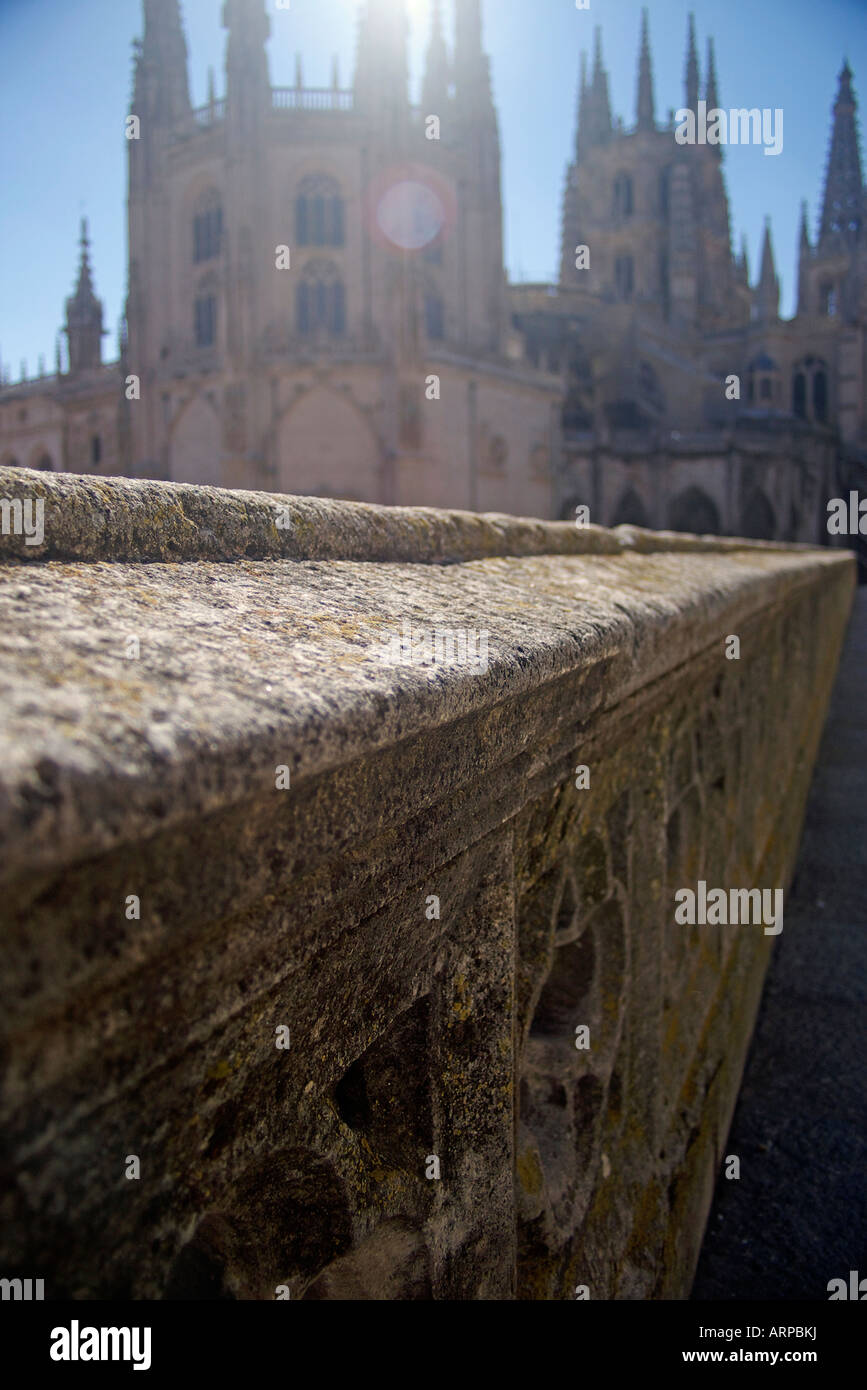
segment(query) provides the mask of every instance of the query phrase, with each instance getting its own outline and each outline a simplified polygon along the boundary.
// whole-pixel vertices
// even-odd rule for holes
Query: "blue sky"
[[[143,30],[141,0],[0,0],[0,357],[17,380],[22,357],[34,376],[40,352],[52,369],[55,339],[76,273],[78,226],[83,213],[89,217],[96,288],[106,307],[105,358],[113,358],[126,281],[124,120],[131,94],[131,42]],[[856,96],[867,102],[867,0],[649,0],[657,118],[682,105],[687,12],[695,11],[702,66],[709,33],[715,40],[721,106],[780,107],[784,110],[784,148],[780,157],[765,157],[759,147],[729,148],[724,152],[734,246],[746,232],[752,276],[756,277],[765,214],[772,220],[784,315],[792,312],[800,201],[807,197],[813,229],[822,189],[832,103],[844,54],[854,70]],[[489,52],[502,141],[505,252],[511,279],[553,278],[559,251],[561,191],[572,144],[580,50],[592,48],[592,26],[601,24],[613,109],[629,124],[633,122],[641,0],[590,0],[590,10],[577,10],[573,0],[483,0],[485,48]],[[305,85],[329,85],[332,53],[339,59],[342,86],[351,84],[358,5],[355,0],[292,0],[288,12],[266,0],[273,27],[268,56],[274,85],[292,85],[296,50],[303,55]],[[205,103],[208,65],[216,69],[218,96],[223,90],[224,32],[220,26],[221,0],[183,0],[193,101]],[[411,24],[411,71],[416,95],[427,36],[428,0],[406,0]],[[450,31],[451,2],[443,3]]]

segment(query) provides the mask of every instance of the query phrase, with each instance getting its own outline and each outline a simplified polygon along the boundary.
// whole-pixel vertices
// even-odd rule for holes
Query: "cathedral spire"
[[[422,103],[425,113],[441,113],[448,99],[449,71],[449,60],[442,28],[440,0],[433,0],[430,36],[427,50],[422,92]]]
[[[456,60],[465,63],[476,63],[483,57],[481,8],[480,0],[456,0],[455,35]]]
[[[821,243],[831,236],[840,235],[847,241],[858,240],[861,230],[863,203],[863,187],[857,123],[857,104],[851,87],[852,71],[845,60],[839,78],[838,92],[833,111],[833,123],[827,167],[819,239]]]
[[[797,311],[799,315],[809,312],[809,285],[808,268],[812,253],[810,242],[808,226],[808,207],[805,199],[801,205],[801,220],[799,242],[798,267],[798,298]]]
[[[748,246],[746,234],[744,233],[741,238],[741,248],[738,263],[738,269],[743,283],[748,285],[750,277],[749,268]]]
[[[226,83],[227,115],[233,108],[236,114],[250,103],[257,108],[270,103],[270,81],[265,45],[270,32],[270,21],[265,11],[264,0],[224,0],[221,23],[228,32],[226,52]]]
[[[136,46],[133,111],[141,119],[170,126],[183,122],[190,115],[191,107],[189,92],[187,46],[182,27],[178,0],[144,0],[144,37]]]
[[[88,220],[84,216],[81,220],[80,243],[80,260],[78,281],[75,296],[80,302],[91,302],[95,300],[89,256]]]
[[[64,330],[68,343],[69,369],[71,373],[99,366],[101,362],[101,339],[103,335],[103,306],[95,295],[89,259],[88,219],[83,218],[81,224],[79,273],[75,293],[66,300],[66,326]]]
[[[580,158],[580,153],[587,139],[587,129],[589,89],[587,81],[587,54],[583,49],[580,54],[580,72],[575,139],[575,159]]]
[[[685,76],[685,107],[696,112],[699,98],[699,92],[700,78],[698,56],[696,43],[694,14],[690,13],[688,21],[688,46]]]
[[[637,101],[637,125],[640,130],[655,130],[655,117],[653,83],[648,27],[648,12],[646,6],[642,11],[642,27],[639,66]]]
[[[603,65],[601,31],[597,25],[594,30],[594,61],[593,74],[587,102],[587,113],[588,135],[592,143],[602,143],[611,132],[612,127],[608,83],[608,75]]]
[[[492,111],[493,107],[488,60],[482,46],[482,21],[480,0],[456,0],[454,66],[456,97],[461,107],[478,111]]]
[[[707,48],[707,68],[705,94],[706,110],[709,112],[719,108],[718,90],[715,63],[715,54],[713,37],[709,37]],[[723,155],[723,148],[721,144],[709,146],[720,161]]]
[[[368,0],[360,15],[355,76],[355,96],[359,108],[369,113],[390,113],[393,120],[400,120],[406,113],[408,102],[407,23],[403,0]]]
[[[708,37],[707,56],[706,101],[708,111],[719,107],[717,80],[715,66],[715,54],[713,37]]]
[[[779,300],[780,292],[779,281],[776,273],[770,226],[770,219],[766,218],[759,280],[756,292],[758,316],[761,321],[769,321],[779,317]]]

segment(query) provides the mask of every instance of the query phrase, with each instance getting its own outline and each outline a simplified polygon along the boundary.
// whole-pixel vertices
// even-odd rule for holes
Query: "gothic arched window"
[[[749,539],[770,541],[775,538],[777,526],[774,510],[765,493],[759,487],[754,487],[745,500],[739,534]]]
[[[630,300],[633,294],[634,284],[634,264],[632,256],[618,256],[615,262],[615,278],[617,294],[617,298],[622,301]]]
[[[342,335],[346,328],[345,290],[336,265],[332,262],[320,259],[312,259],[304,266],[296,294],[297,332],[304,336],[323,332],[336,336]]]
[[[641,498],[633,487],[628,487],[621,497],[610,525],[614,526],[625,524],[647,528],[649,524],[648,514]]]
[[[748,395],[750,402],[769,402],[780,399],[780,369],[778,363],[765,352],[761,351],[748,363]]]
[[[633,182],[631,176],[621,173],[616,176],[614,183],[614,211],[615,217],[627,217],[632,215],[634,206],[633,193]]]
[[[36,466],[39,471],[53,471],[53,462],[51,456],[45,452],[40,458]]]
[[[220,194],[216,189],[211,188],[202,194],[196,202],[193,221],[193,262],[199,264],[218,257],[222,249],[222,208]]]
[[[829,406],[829,384],[827,363],[822,359],[810,355],[795,364],[793,379],[793,413],[797,418],[825,424],[828,420]]]
[[[102,442],[99,434],[92,435],[91,446],[91,460],[94,465],[98,465],[101,461],[102,457]]]
[[[444,307],[442,299],[435,290],[427,289],[424,300],[426,332],[429,339],[436,341],[442,341],[445,336],[445,328]]]
[[[345,239],[344,216],[344,203],[337,180],[326,174],[311,174],[302,179],[298,186],[295,207],[295,239],[298,246],[343,246]]]
[[[720,534],[721,529],[719,515],[716,505],[708,495],[695,486],[690,486],[673,498],[669,504],[668,519],[668,529],[701,535],[706,534]]]
[[[207,277],[199,287],[194,303],[194,331],[196,347],[210,347],[216,343],[217,333],[217,300],[214,283],[211,277]]]
[[[639,365],[639,372],[638,377],[639,389],[642,400],[661,413],[665,411],[665,397],[660,385],[657,374],[649,362],[643,361]]]
[[[837,290],[835,285],[831,282],[824,282],[820,288],[820,311],[824,316],[833,317],[837,316]]]
[[[817,421],[823,423],[827,423],[827,376],[824,370],[818,369],[815,374],[813,380],[813,404],[814,416]]]

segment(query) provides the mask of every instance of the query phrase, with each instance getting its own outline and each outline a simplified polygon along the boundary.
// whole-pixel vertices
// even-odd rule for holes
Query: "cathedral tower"
[[[147,0],[131,112],[140,127],[129,149],[128,375],[140,377],[141,398],[129,401],[132,451],[139,472],[184,481],[350,496],[371,501],[504,505],[513,480],[504,472],[507,433],[522,464],[515,478],[515,509],[548,512],[551,486],[546,467],[551,410],[559,385],[523,362],[509,318],[502,250],[499,134],[482,34],[481,0],[456,0],[453,54],[443,29],[443,5],[433,3],[420,109],[410,104],[405,0],[361,0],[355,74],[351,86],[305,87],[299,59],[294,87],[271,87],[266,48],[270,26],[291,32],[293,12],[269,21],[267,0],[225,0],[221,11],[226,40],[224,97],[209,82],[206,105],[191,110],[178,0]],[[438,376],[449,409],[424,408],[427,376]],[[523,383],[517,422],[503,423],[514,402],[504,384],[511,374]]]
[[[640,306],[642,315],[671,325],[679,334],[705,328],[719,329],[744,316],[742,302],[731,292],[737,275],[731,253],[728,204],[718,147],[677,145],[672,127],[656,123],[651,49],[647,12],[643,11],[638,58],[635,127],[626,130],[612,121],[600,33],[596,31],[592,80],[588,82],[582,54],[574,161],[568,170],[564,197],[561,282],[605,301]],[[690,16],[685,77],[687,104],[698,104],[700,81],[694,22]],[[717,83],[712,43],[709,47],[706,99],[717,101]],[[575,266],[576,246],[589,247],[589,269]]]
[[[93,287],[88,251],[89,247],[87,221],[82,218],[80,243],[81,251],[78,281],[74,294],[66,300],[66,325],[64,331],[68,341],[69,374],[74,374],[101,366],[101,340],[106,332],[103,327],[103,306],[96,296]]]

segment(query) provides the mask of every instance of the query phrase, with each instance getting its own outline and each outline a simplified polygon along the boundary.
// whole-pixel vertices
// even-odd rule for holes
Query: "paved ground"
[[[827,1299],[827,1282],[855,1270],[867,1278],[867,586],[859,589],[811,792],[796,877],[786,903],[785,926],[777,944],[726,1152],[741,1157],[741,1180],[719,1180],[692,1298]]]

